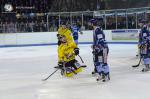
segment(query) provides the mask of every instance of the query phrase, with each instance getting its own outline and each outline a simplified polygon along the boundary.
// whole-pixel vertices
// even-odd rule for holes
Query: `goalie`
[[[61,74],[67,77],[72,77],[73,75],[78,73],[82,71],[82,67],[79,65],[80,66],[75,65],[77,64],[77,60],[75,60],[75,56],[79,54],[79,48],[77,48],[76,44],[73,42],[67,42],[66,36],[62,35],[58,37],[60,38],[59,39],[61,43],[58,47],[58,65],[61,70]]]
[[[66,38],[67,42],[74,42],[73,38],[71,34],[71,30],[70,32],[69,28],[67,28],[66,22],[62,21],[61,24],[62,25],[59,27],[57,36],[58,40],[58,46],[61,45],[61,40],[58,38],[61,37],[63,34]]]

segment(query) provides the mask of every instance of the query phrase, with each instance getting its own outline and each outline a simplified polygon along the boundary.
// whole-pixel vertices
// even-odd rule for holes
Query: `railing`
[[[92,28],[90,23],[89,20],[94,17],[98,17],[100,19],[99,22],[103,28],[104,29],[108,30],[109,29],[136,29],[140,27],[138,25],[139,19],[146,19],[150,21],[150,7],[142,7],[144,8],[139,8],[123,9],[107,10],[91,11],[87,11],[69,12],[59,12],[41,13],[1,13],[0,22],[0,33],[11,33],[15,32],[19,33],[24,32],[42,32],[53,31],[57,31],[58,28],[62,20],[67,22],[68,27],[72,25],[72,23],[76,22],[81,28],[83,30],[91,30]]]

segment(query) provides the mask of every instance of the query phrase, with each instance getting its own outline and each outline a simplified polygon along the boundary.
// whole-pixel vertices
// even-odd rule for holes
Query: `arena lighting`
[[[17,13],[16,16],[17,19],[21,18],[21,14]]]
[[[13,10],[13,6],[10,4],[5,4],[4,7],[5,11],[8,12],[14,11]]]

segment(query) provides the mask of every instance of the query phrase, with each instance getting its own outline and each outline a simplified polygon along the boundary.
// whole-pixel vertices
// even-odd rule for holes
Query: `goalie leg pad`
[[[78,73],[82,72],[83,68],[84,67],[79,67],[78,69],[74,70],[76,74],[77,73]]]
[[[74,73],[73,72],[69,73],[66,73],[65,71],[64,76],[67,77],[73,77]]]
[[[81,66],[79,62],[76,60],[75,59],[75,63],[74,63],[77,68],[79,68]]]
[[[110,66],[106,65],[101,67],[103,67],[103,70],[104,74],[110,73],[109,72],[109,67]]]
[[[68,77],[72,77],[74,74],[71,69],[72,68],[67,67],[64,73],[64,76]]]

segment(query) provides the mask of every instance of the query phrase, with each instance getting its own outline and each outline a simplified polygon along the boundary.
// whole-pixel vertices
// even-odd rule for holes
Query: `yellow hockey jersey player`
[[[62,74],[68,77],[74,76],[73,75],[78,73],[82,71],[82,67],[77,67],[76,64],[77,60],[75,60],[75,55],[78,55],[79,53],[79,51],[75,43],[73,42],[75,41],[69,42],[68,43],[66,36],[62,35],[60,37],[61,44],[58,46],[58,62],[59,68],[60,66],[62,70]]]

